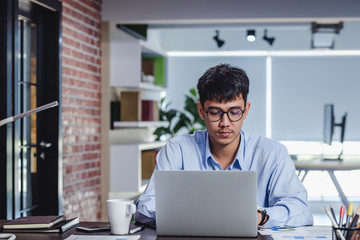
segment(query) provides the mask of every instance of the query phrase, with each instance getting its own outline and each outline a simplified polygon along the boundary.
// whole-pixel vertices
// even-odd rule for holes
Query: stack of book
[[[22,217],[12,220],[8,222],[3,225],[3,232],[12,233],[30,232],[39,233],[43,232],[46,233],[62,233],[70,229],[75,226],[79,223],[79,218],[75,218],[67,220],[65,216],[61,215],[62,216],[30,216]]]
[[[120,108],[120,121],[159,121],[159,110],[157,101],[141,99],[140,92],[126,91],[122,91],[120,99],[120,103],[117,107],[114,102],[112,109],[112,113],[118,111],[114,108]],[[117,118],[117,116],[114,116],[113,119]]]

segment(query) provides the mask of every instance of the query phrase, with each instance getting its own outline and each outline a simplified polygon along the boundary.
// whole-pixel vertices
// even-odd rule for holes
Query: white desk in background
[[[325,160],[320,159],[308,160],[298,160],[294,161],[295,167],[299,172],[298,175],[300,178],[301,173],[304,172],[303,176],[299,179],[303,182],[305,178],[309,171],[327,171],[333,183],[336,188],[341,199],[345,206],[348,207],[349,203],[334,173],[336,171],[343,171],[360,170],[360,158],[356,159],[339,161]]]

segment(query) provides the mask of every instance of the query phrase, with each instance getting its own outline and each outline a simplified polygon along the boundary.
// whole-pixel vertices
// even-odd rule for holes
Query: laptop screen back
[[[156,223],[158,235],[185,236],[202,236],[257,237],[257,183],[256,172],[252,171],[155,171],[156,218]]]

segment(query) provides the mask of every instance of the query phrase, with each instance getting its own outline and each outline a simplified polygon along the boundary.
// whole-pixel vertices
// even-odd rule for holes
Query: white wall
[[[346,111],[348,112],[345,138],[347,141],[352,140],[360,140],[360,110],[359,106],[360,100],[360,78],[359,74],[360,60],[360,56],[348,57],[337,57],[274,57],[272,63],[273,69],[272,71],[273,75],[272,80],[273,84],[272,117],[273,115],[272,128],[273,138],[280,140],[321,141],[323,132],[323,109],[325,103],[333,103],[335,108],[335,122],[340,122],[342,117]],[[339,140],[339,133],[336,129],[334,140]]]
[[[323,108],[325,103],[335,103],[335,121],[339,122],[344,113],[348,112],[345,140],[360,141],[360,112],[359,108],[360,98],[359,90],[360,86],[359,72],[360,62],[360,56],[346,57],[332,56],[334,57],[272,57],[272,93],[271,126],[272,138],[287,141],[321,141],[323,128]],[[168,101],[172,102],[173,107],[182,110],[184,105],[184,96],[190,88],[195,87],[200,76],[210,67],[220,63],[226,63],[243,68],[248,74],[250,81],[250,87],[249,100],[252,104],[250,113],[244,125],[244,130],[256,134],[266,136],[266,56],[262,57],[170,57],[168,64],[168,74],[169,88],[167,96]],[[335,130],[334,141],[339,140],[339,131]]]

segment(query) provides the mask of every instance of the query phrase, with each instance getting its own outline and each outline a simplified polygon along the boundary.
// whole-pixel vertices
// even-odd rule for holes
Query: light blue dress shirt
[[[249,170],[257,172],[258,193],[257,202],[258,206],[266,209],[269,219],[264,226],[269,228],[287,226],[293,227],[309,225],[313,225],[313,218],[307,202],[307,192],[295,172],[295,168],[292,159],[290,158],[286,148],[279,142],[263,137],[250,135],[241,131],[241,142],[233,162],[225,170],[239,171],[242,170],[247,171]],[[212,156],[210,149],[207,129],[203,131],[197,131],[192,135],[182,135],[169,140],[165,147],[161,149],[157,155],[156,170],[222,170],[221,166]],[[137,211],[135,218],[139,217],[140,213],[149,218],[155,219],[156,214],[155,209],[155,201],[154,180],[153,175],[146,189],[137,202]]]

